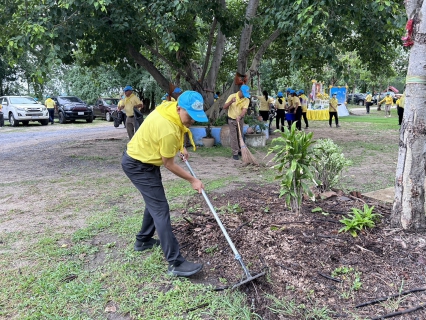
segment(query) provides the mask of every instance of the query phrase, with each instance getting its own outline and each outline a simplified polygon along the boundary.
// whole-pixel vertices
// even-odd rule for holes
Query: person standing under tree
[[[335,93],[331,95],[333,96],[332,97],[329,102],[329,126],[332,127],[332,119],[334,116],[335,120],[336,128],[340,127],[338,123],[338,105],[337,94]]]
[[[302,116],[304,120],[305,124],[305,128],[309,128],[308,119],[307,119],[308,101],[308,97],[304,94],[304,90],[299,90],[298,95],[300,100],[302,111]]]
[[[370,112],[370,107],[372,104],[372,96],[370,92],[367,92],[367,95],[365,99],[366,111],[367,114],[371,113]]]
[[[259,112],[260,116],[262,116],[263,121],[268,121],[269,117],[269,113],[271,108],[271,106],[273,106],[274,101],[272,97],[269,96],[267,91],[264,91],[262,92],[263,96],[257,96],[258,100],[259,98],[260,105]]]
[[[126,116],[126,122],[125,124],[130,141],[133,137],[135,132],[135,127],[134,110],[132,109],[136,108],[143,109],[143,104],[139,98],[133,93],[133,89],[129,84],[124,88],[125,98],[120,101],[118,105],[118,110],[120,111],[124,109]]]
[[[54,100],[49,97],[51,96],[47,96],[45,101],[45,105],[48,110],[49,114],[49,121],[51,124],[52,126],[54,123],[54,115],[56,107],[56,104]]]
[[[185,133],[189,134],[192,145],[196,148],[189,128],[195,121],[207,123],[208,119],[203,110],[203,99],[200,93],[193,91],[186,91],[179,98],[177,102],[166,101],[156,107],[154,111],[149,114],[133,138],[127,145],[127,149],[123,155],[121,164],[124,172],[143,196],[145,204],[142,226],[136,237],[134,251],[143,251],[160,245],[168,263],[168,273],[172,275],[189,277],[202,269],[204,264],[189,262],[181,255],[179,244],[172,230],[170,218],[169,205],[166,198],[161,176],[160,168],[162,165],[177,176],[188,181],[194,189],[201,193],[204,188],[203,183],[174,162],[176,154],[180,151],[185,162],[188,158],[187,150],[183,146]],[[160,240],[152,238],[156,230]]]
[[[386,96],[379,102],[379,107],[384,101],[385,103],[385,118],[387,117],[391,117],[391,107],[393,103],[393,98],[390,94],[390,92],[387,92]]]
[[[239,140],[239,135],[243,134],[239,129],[237,123],[239,123],[242,131],[244,123],[244,117],[247,112],[250,102],[250,88],[246,85],[242,85],[238,92],[230,95],[224,104],[223,109],[228,109],[228,120],[230,140],[233,158],[235,160],[239,160],[239,155],[241,155],[241,148]]]
[[[405,103],[405,91],[402,96],[396,101],[398,117],[398,124],[401,125],[402,123],[404,111]]]
[[[277,95],[277,99],[275,100],[276,116],[276,129],[281,131],[284,132],[285,113],[285,109],[286,101],[284,97],[282,92],[280,90]],[[281,123],[281,128],[279,125],[280,121]]]
[[[299,97],[296,95],[296,91],[295,90],[291,90],[292,108],[293,106],[294,110],[293,112],[295,115],[296,128],[299,130],[301,130],[301,124],[302,110]]]

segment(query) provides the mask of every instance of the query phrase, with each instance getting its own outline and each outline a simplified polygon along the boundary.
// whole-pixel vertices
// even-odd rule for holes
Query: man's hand
[[[198,191],[198,193],[201,193],[204,188],[204,186],[202,182],[196,178],[195,177],[193,181],[191,181],[191,185],[193,189]]]

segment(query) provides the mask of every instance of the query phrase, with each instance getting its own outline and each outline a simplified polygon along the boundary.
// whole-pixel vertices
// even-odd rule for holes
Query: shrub
[[[315,177],[320,183],[319,187],[320,191],[325,191],[337,185],[341,176],[343,169],[349,166],[352,162],[346,159],[342,152],[342,148],[338,146],[330,139],[319,139],[313,148],[313,153],[316,160],[313,164],[313,166],[315,169]]]
[[[338,220],[346,226],[342,228],[338,232],[350,232],[353,237],[356,237],[358,232],[365,228],[372,228],[375,226],[375,222],[381,218],[382,214],[373,214],[374,206],[370,207],[366,204],[364,204],[364,211],[356,208],[352,208],[353,214],[349,214],[348,217],[344,217],[344,219]]]
[[[313,142],[312,139],[313,133],[307,133],[296,130],[296,123],[293,123],[290,130],[284,127],[284,132],[280,132],[281,136],[272,140],[272,146],[269,150],[268,154],[275,153],[273,161],[277,163],[274,167],[280,173],[274,179],[282,179],[281,184],[280,197],[285,196],[286,203],[291,206],[292,210],[299,214],[301,209],[301,205],[304,193],[308,194],[311,198],[313,196],[312,192],[307,183],[309,181],[316,184],[314,177],[312,164],[313,160],[311,146]]]

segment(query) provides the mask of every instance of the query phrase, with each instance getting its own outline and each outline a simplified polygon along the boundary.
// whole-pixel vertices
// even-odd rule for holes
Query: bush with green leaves
[[[321,182],[318,187],[320,191],[324,191],[328,190],[337,185],[341,176],[343,169],[351,165],[351,161],[346,159],[342,152],[342,148],[338,146],[330,139],[319,139],[315,144],[313,148],[313,152],[316,160],[313,164],[315,171],[315,179]]]
[[[293,123],[290,129],[284,127],[284,132],[276,131],[280,133],[281,137],[275,138],[272,142],[272,147],[269,149],[268,154],[275,153],[273,160],[277,164],[273,166],[279,173],[274,179],[281,179],[280,197],[285,196],[285,201],[291,208],[295,212],[299,214],[301,210],[301,206],[304,192],[310,197],[314,196],[308,183],[316,184],[312,165],[313,161],[312,150],[311,145],[315,142],[311,140],[314,134],[296,130],[296,123]]]
[[[353,237],[357,237],[357,233],[363,229],[368,228],[372,228],[375,226],[375,222],[379,220],[382,215],[373,213],[374,206],[370,207],[366,204],[364,204],[364,208],[365,209],[361,210],[357,208],[352,208],[353,214],[349,214],[348,216],[343,219],[339,221],[345,225],[344,227],[339,230],[339,232],[349,232]]]

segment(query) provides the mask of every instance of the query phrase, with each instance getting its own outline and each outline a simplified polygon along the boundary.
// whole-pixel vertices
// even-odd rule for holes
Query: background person
[[[276,117],[276,129],[281,130],[283,133],[284,131],[285,113],[285,109],[286,101],[284,97],[282,92],[278,92],[277,97],[276,101],[275,99]],[[280,121],[281,123],[281,128],[279,125]]]
[[[391,117],[391,112],[390,114],[391,107],[393,103],[393,98],[388,91],[386,95],[379,103],[379,107],[384,101],[385,105],[385,117]]]
[[[143,104],[139,98],[133,93],[133,88],[128,84],[124,89],[125,97],[119,102],[118,107],[119,111],[123,110],[126,114],[126,120],[125,124],[130,141],[133,137],[135,132],[135,125],[134,112],[133,108],[137,108],[141,109],[143,108]]]
[[[299,130],[301,130],[301,124],[302,110],[299,97],[297,95],[295,90],[291,90],[292,101],[292,105],[294,109],[293,113],[295,114],[296,128]]]
[[[336,128],[339,127],[340,127],[338,123],[338,105],[337,94],[335,93],[331,95],[333,96],[332,97],[329,102],[329,126],[332,127],[332,119],[334,116],[335,120]]]
[[[230,95],[224,104],[223,109],[228,109],[228,121],[231,147],[234,160],[239,160],[239,155],[241,155],[241,148],[238,136],[242,134],[239,129],[237,123],[238,122],[242,131],[244,123],[244,117],[247,112],[250,102],[250,88],[246,85],[242,85],[238,92]]]
[[[370,107],[372,104],[372,96],[370,92],[367,92],[367,95],[365,99],[366,103],[366,113],[369,114],[370,112]]]
[[[54,115],[56,107],[56,104],[54,100],[49,97],[51,96],[47,96],[45,101],[45,105],[49,113],[49,121],[51,124],[52,126],[54,123]]]
[[[269,114],[271,106],[273,106],[274,102],[274,100],[273,98],[269,96],[268,92],[266,90],[262,92],[263,95],[261,96],[257,96],[258,99],[260,103],[259,113],[262,117],[263,121],[267,122],[269,118]]]
[[[177,152],[181,152],[185,160],[188,159],[188,153],[183,146],[184,133],[191,133],[188,128],[196,121],[207,123],[208,119],[203,110],[203,98],[197,91],[186,91],[179,98],[177,102],[168,101],[161,104],[152,112],[146,118],[132,140],[127,144],[127,150],[123,155],[121,164],[124,172],[143,196],[145,203],[145,208],[141,230],[136,236],[134,247],[135,251],[144,251],[160,244],[168,264],[168,274],[179,276],[189,276],[201,270],[204,265],[187,261],[180,253],[179,244],[173,233],[171,225],[169,207],[162,182],[160,169],[162,165],[177,176],[188,181],[194,189],[200,193],[204,186],[202,182],[174,162]],[[156,230],[160,240],[152,238]],[[191,143],[195,146],[190,134]]]
[[[298,95],[299,97],[302,110],[302,116],[304,120],[305,124],[305,128],[309,128],[309,125],[307,117],[308,103],[308,97],[304,94],[304,90],[299,90]]]
[[[402,96],[396,101],[398,117],[398,124],[400,125],[402,124],[403,116],[405,108],[405,91]]]

